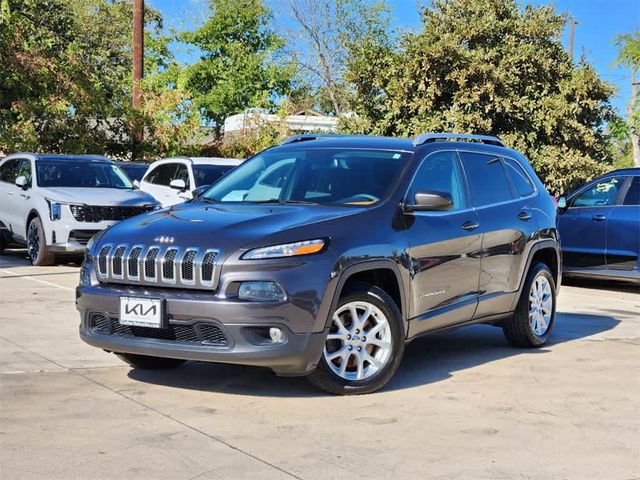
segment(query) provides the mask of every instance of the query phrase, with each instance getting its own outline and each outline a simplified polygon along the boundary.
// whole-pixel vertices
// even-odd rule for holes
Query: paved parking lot
[[[73,303],[78,264],[41,268],[29,267],[22,251],[0,257],[0,475],[3,479],[61,478],[212,479],[360,478],[473,479],[640,479],[640,295],[634,287],[582,282],[563,287],[559,303],[559,314],[551,344],[536,352],[508,348],[499,328],[475,326],[417,340],[408,347],[402,366],[390,384],[378,393],[357,397],[330,397],[315,390],[302,379],[279,378],[266,369],[224,365],[189,363],[177,370],[149,372],[130,369],[113,356],[83,344],[77,335],[78,319]]]

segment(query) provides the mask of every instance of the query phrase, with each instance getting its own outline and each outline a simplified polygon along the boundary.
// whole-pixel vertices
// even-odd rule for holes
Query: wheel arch
[[[532,246],[528,256],[526,266],[521,277],[517,295],[515,296],[511,310],[515,309],[526,280],[527,275],[533,264],[538,262],[546,264],[552,272],[555,284],[556,295],[558,294],[562,277],[562,272],[561,255],[560,250],[556,241],[548,239],[539,241]]]
[[[350,284],[364,282],[378,287],[385,291],[395,302],[400,314],[406,332],[408,332],[406,291],[402,277],[396,264],[390,260],[375,260],[358,263],[350,266],[345,269],[340,276],[334,292],[330,308],[330,312],[334,311],[343,292],[347,291]],[[330,314],[327,319],[325,327],[330,325],[331,319]]]

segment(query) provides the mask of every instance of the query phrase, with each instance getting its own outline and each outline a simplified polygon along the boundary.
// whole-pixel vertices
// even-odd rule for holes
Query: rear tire
[[[547,265],[542,263],[532,265],[527,275],[515,313],[512,318],[505,322],[502,327],[505,337],[511,346],[523,348],[535,348],[543,346],[548,340],[555,322],[556,310],[556,290],[553,276]]]
[[[169,358],[148,356],[128,353],[115,353],[116,356],[126,363],[135,368],[152,370],[159,369],[168,369],[180,367],[185,361],[185,360]]]
[[[332,315],[331,326],[320,360],[316,368],[307,378],[313,385],[327,392],[342,395],[350,395],[370,393],[382,388],[395,373],[402,359],[405,342],[405,334],[401,314],[395,302],[384,290],[371,285],[358,283],[341,297]]]
[[[46,244],[46,238],[41,219],[38,217],[33,218],[29,224],[27,232],[27,248],[29,257],[33,266],[47,266],[55,264],[55,256],[48,248]]]

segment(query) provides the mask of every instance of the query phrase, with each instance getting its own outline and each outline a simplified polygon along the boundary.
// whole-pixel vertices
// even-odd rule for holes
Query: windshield
[[[405,152],[377,150],[345,149],[308,149],[299,151],[289,150],[270,150],[258,155],[228,174],[202,196],[204,200],[219,202],[303,202],[325,204],[354,205],[371,205],[385,198],[400,172],[410,154]]]
[[[113,164],[81,161],[42,160],[36,163],[38,186],[43,187],[67,187],[90,188],[105,188],[132,189],[133,186],[126,174]]]
[[[196,186],[197,187],[206,185],[210,185],[216,182],[229,171],[233,169],[233,166],[223,165],[194,165],[193,170]]]
[[[130,180],[136,180],[140,181],[148,169],[148,165],[119,165],[119,168],[126,173]]]

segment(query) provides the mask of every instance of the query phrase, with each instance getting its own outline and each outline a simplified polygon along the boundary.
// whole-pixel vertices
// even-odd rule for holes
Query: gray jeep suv
[[[314,385],[336,394],[370,393],[383,386],[398,369],[406,342],[424,334],[478,322],[501,326],[511,346],[539,347],[548,340],[554,321],[561,262],[556,226],[556,210],[551,198],[525,158],[495,137],[454,134],[423,134],[414,140],[360,136],[312,135],[296,136],[251,158],[194,201],[141,215],[117,224],[94,238],[89,246],[77,291],[77,307],[81,315],[80,336],[85,342],[114,353],[133,366],[141,368],[170,368],[189,360],[242,364],[269,367],[279,375],[308,377]]]

